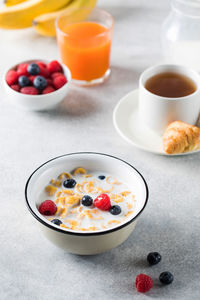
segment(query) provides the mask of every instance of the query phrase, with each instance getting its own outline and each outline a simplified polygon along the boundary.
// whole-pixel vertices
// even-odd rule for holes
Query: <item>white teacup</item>
[[[186,122],[190,124],[195,125],[198,119],[200,110],[200,75],[195,71],[191,69],[184,66],[178,65],[159,65],[147,69],[141,74],[139,82],[139,115],[142,122],[155,132],[161,136],[164,132],[164,131],[169,124],[174,121],[179,120]],[[195,83],[196,87],[195,92],[187,96],[175,98],[164,97],[156,95],[152,93],[145,88],[145,84],[148,79],[155,75],[159,74],[164,72],[171,72],[178,73],[184,75],[188,77]]]

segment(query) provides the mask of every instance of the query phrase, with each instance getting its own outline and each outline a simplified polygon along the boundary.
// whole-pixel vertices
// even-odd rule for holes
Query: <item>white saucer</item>
[[[166,154],[163,150],[162,143],[162,137],[153,132],[140,121],[138,111],[138,89],[129,93],[121,99],[114,109],[113,115],[113,119],[114,125],[117,131],[121,137],[134,146],[143,150],[160,155],[175,156]],[[178,154],[174,155],[186,155],[196,153],[200,151],[200,150],[197,151],[189,152]]]

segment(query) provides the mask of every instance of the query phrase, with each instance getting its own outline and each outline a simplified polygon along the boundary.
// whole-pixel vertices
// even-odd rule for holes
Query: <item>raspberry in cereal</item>
[[[39,212],[44,215],[54,215],[56,213],[57,209],[56,204],[51,200],[46,200],[40,204],[39,208]]]
[[[102,210],[106,210],[105,211],[110,209],[111,207],[110,197],[106,194],[100,194],[94,201],[94,205],[98,208]]]

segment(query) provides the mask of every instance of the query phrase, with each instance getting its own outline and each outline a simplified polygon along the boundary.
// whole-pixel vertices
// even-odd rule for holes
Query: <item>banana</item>
[[[55,22],[56,18],[60,15],[64,13],[68,13],[69,14],[69,18],[73,18],[73,10],[78,8],[85,7],[86,0],[71,0],[70,3],[63,8],[59,10],[52,13],[43,14],[37,17],[33,20],[33,25],[36,31],[40,34],[46,36],[52,36],[52,37],[56,35]],[[91,8],[91,9],[95,7],[97,0],[87,0],[87,7]],[[79,15],[80,18],[83,19],[87,17],[86,15]]]
[[[4,0],[4,4],[7,6],[11,6],[16,5],[23,2],[28,1],[26,0]]]
[[[54,11],[66,5],[71,1],[69,0],[31,0],[9,7],[4,7],[4,8],[0,10],[0,28],[9,29],[19,29],[28,27],[32,26],[32,20],[39,15],[43,13],[46,13]]]

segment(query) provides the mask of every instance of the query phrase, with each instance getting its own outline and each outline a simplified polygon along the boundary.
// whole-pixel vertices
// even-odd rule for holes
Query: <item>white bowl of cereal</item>
[[[144,209],[148,200],[148,188],[145,180],[141,174],[132,166],[126,162],[116,157],[106,154],[90,152],[77,152],[68,154],[51,159],[43,164],[33,172],[26,183],[25,192],[26,203],[29,210],[37,222],[45,236],[53,243],[71,253],[82,255],[91,255],[101,253],[109,250],[123,243],[129,236],[132,232],[136,224],[137,219]]]

